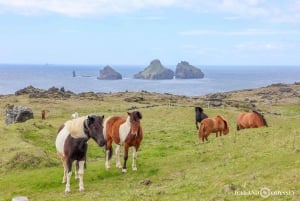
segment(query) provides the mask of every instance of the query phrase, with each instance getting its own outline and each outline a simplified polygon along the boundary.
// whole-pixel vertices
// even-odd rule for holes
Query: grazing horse
[[[46,118],[46,111],[44,110],[42,110],[41,113],[42,120],[45,120]]]
[[[223,116],[218,115],[214,118],[207,118],[201,121],[199,130],[198,135],[200,140],[201,138],[204,143],[204,138],[207,142],[208,140],[207,136],[208,137],[210,133],[216,133],[216,136],[217,138],[219,133],[221,137],[223,133],[225,135],[229,133],[229,129],[227,121],[222,117]]]
[[[195,119],[196,129],[198,130],[199,128],[198,123],[202,121],[204,119],[209,117],[204,113],[202,108],[200,107],[195,107]]]
[[[112,144],[113,140],[117,145],[116,150],[116,168],[122,168],[122,172],[125,173],[127,172],[126,168],[126,164],[128,156],[129,147],[133,146],[133,157],[132,168],[135,172],[137,170],[136,163],[138,150],[141,142],[143,138],[143,133],[140,121],[142,119],[142,115],[138,110],[133,112],[128,112],[128,117],[116,116],[112,116],[105,120],[104,125],[104,133],[106,140],[106,164],[105,162],[106,170],[110,168],[109,160],[111,159],[112,153]],[[122,167],[120,159],[120,149],[123,144],[124,146],[124,163]]]
[[[263,115],[260,113],[256,111],[251,111],[253,112],[245,112],[238,115],[237,122],[237,130],[249,128],[256,128],[266,126],[268,127],[267,122]]]
[[[91,116],[85,116],[75,119],[70,120],[66,122],[59,128],[57,137],[55,142],[57,151],[63,163],[64,169],[63,183],[66,183],[65,193],[70,193],[70,180],[72,173],[72,165],[73,161],[76,161],[75,178],[79,178],[79,191],[84,191],[83,178],[84,170],[86,159],[86,154],[88,146],[87,141],[91,138],[100,146],[105,146],[105,140],[103,134],[103,122],[104,116],[89,115]]]

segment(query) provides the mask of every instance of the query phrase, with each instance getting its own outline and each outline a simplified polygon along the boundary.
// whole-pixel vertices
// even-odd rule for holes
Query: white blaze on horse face
[[[126,120],[123,124],[120,125],[119,131],[120,143],[122,144],[124,142],[128,135],[130,131],[130,117],[128,116]]]
[[[64,146],[67,136],[68,138],[69,132],[65,126],[58,134],[56,139],[56,143],[55,141],[57,152],[61,155],[59,156],[64,156]]]

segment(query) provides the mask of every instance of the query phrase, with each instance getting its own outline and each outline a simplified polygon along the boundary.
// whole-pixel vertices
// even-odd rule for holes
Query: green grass
[[[266,200],[298,200],[300,196],[300,135],[299,120],[296,116],[300,110],[300,106],[296,105],[274,107],[271,112],[281,111],[281,116],[269,114],[265,114],[269,127],[236,131],[235,121],[239,111],[234,108],[205,108],[205,112],[210,116],[221,114],[229,121],[230,133],[226,136],[216,138],[214,134],[210,134],[208,142],[202,143],[198,139],[194,121],[194,108],[181,105],[170,107],[164,104],[157,104],[160,106],[139,109],[143,115],[142,123],[144,132],[144,138],[138,155],[137,166],[138,172],[131,171],[132,152],[130,151],[127,174],[122,174],[120,170],[115,168],[115,154],[111,161],[111,170],[105,171],[105,156],[103,148],[99,148],[93,141],[89,141],[87,168],[84,175],[85,193],[78,192],[78,182],[74,178],[74,173],[71,182],[71,194],[64,195],[65,184],[61,184],[63,168],[56,154],[54,143],[58,127],[76,110],[80,114],[96,113],[103,114],[107,117],[113,114],[126,114],[126,109],[133,106],[142,107],[146,104],[125,102],[120,98],[104,98],[104,100],[86,100],[82,99],[58,100],[28,99],[24,97],[14,97],[4,99],[2,105],[9,103],[31,107],[37,115],[35,119],[22,123],[6,126],[1,123],[0,147],[1,151],[0,160],[0,200],[7,201],[18,195],[23,195],[29,197],[30,201],[88,200],[128,200],[132,201],[147,200]],[[265,199],[254,193],[265,187],[273,191],[292,191],[294,195],[271,196]],[[46,101],[49,111],[46,121],[40,120],[38,115],[41,108],[45,107]],[[252,191],[252,195],[236,195],[240,192]],[[152,184],[146,185],[142,183],[146,180],[150,180]],[[5,122],[2,115],[1,121]]]

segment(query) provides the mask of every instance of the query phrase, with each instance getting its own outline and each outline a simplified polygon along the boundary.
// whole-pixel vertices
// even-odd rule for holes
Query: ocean
[[[294,66],[207,66],[196,65],[206,76],[202,79],[184,79],[162,80],[146,80],[134,79],[133,75],[143,70],[146,66],[135,66],[125,65],[111,66],[117,71],[122,74],[123,80],[98,80],[99,72],[105,66],[87,65],[55,65],[49,64],[45,65],[13,64],[0,64],[0,94],[3,95],[13,94],[18,90],[22,89],[30,85],[37,88],[48,89],[54,86],[58,88],[64,87],[65,89],[76,93],[87,92],[106,92],[104,93],[132,91],[137,92],[144,90],[150,92],[167,93],[176,95],[197,96],[213,93],[262,87],[276,83],[282,83],[291,84],[295,82],[300,82],[300,67]],[[168,68],[175,70],[175,66],[165,66]],[[73,77],[73,70],[76,74],[76,77]]]

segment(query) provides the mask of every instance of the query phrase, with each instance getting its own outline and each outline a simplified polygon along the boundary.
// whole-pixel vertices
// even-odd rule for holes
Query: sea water
[[[201,65],[197,66],[205,75],[203,79],[183,79],[161,80],[148,80],[134,79],[133,75],[143,70],[145,66],[137,66],[123,65],[111,66],[117,71],[122,74],[123,80],[101,80],[97,79],[101,70],[105,66],[77,65],[58,65],[2,64],[0,66],[0,95],[12,94],[16,91],[31,85],[31,86],[42,89],[48,89],[54,86],[58,88],[64,87],[65,89],[76,93],[87,92],[102,92],[106,93],[132,91],[136,92],[143,91],[176,94],[174,95],[197,96],[213,93],[262,87],[276,83],[283,83],[290,84],[296,82],[300,82],[300,67],[294,66],[209,66]],[[175,66],[165,66],[168,68],[175,70]],[[73,72],[77,75],[73,78]]]

